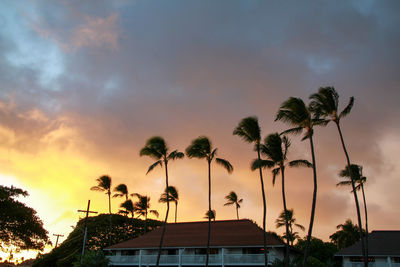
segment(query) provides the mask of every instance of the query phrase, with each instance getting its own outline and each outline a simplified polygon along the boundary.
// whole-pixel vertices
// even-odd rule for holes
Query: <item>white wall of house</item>
[[[385,257],[387,256],[383,257],[375,257],[375,262],[373,262],[369,263],[369,266],[374,267],[400,267],[400,263],[395,263],[394,260],[390,257]],[[363,267],[363,263],[361,262],[352,262],[350,261],[350,257],[344,257],[343,260],[343,267]]]

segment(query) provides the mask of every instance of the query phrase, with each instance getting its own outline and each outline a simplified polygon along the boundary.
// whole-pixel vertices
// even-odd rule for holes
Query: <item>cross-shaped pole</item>
[[[94,211],[90,211],[90,200],[88,200],[88,205],[86,210],[78,210],[78,212],[84,212],[86,213],[84,229],[84,235],[82,249],[81,259],[80,260],[80,261],[82,265],[82,260],[84,255],[85,249],[86,240],[87,234],[87,220],[90,212],[91,213],[96,213],[94,214],[98,213]]]
[[[65,235],[58,234],[54,234],[52,235],[57,237],[55,247],[56,248],[58,243],[59,237],[63,237]]]

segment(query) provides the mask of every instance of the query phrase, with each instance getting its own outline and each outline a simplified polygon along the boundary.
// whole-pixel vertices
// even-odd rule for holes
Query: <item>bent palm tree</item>
[[[220,158],[215,157],[217,153],[217,148],[213,149],[210,140],[204,136],[200,136],[192,141],[191,145],[186,148],[186,155],[190,158],[197,158],[201,159],[205,158],[208,164],[208,196],[209,212],[212,212],[211,205],[211,164],[214,159],[218,164],[222,166],[230,173],[233,171],[233,166],[227,160]],[[209,258],[209,251],[211,231],[211,218],[209,215],[208,226],[207,251],[206,254],[206,267],[208,266]]]
[[[179,198],[178,192],[176,188],[173,186],[169,186],[167,190],[162,194],[158,202],[165,203],[168,201],[171,201],[175,203],[175,224],[177,221],[177,209]],[[167,199],[167,194],[169,198],[168,200]]]
[[[109,209],[109,232],[110,230],[109,239],[109,243],[111,244],[112,223],[111,218],[111,187],[112,181],[111,177],[107,175],[104,175],[96,179],[97,183],[98,181],[98,185],[90,188],[91,190],[104,192],[108,195]]]
[[[170,152],[163,138],[158,136],[155,136],[147,140],[145,147],[140,150],[140,156],[148,156],[156,160],[156,162],[149,166],[147,173],[151,171],[160,164],[161,167],[164,163],[165,173],[165,185],[166,183],[165,189],[169,188],[168,173],[168,161],[184,157],[183,153],[176,150]],[[161,236],[156,264],[157,267],[159,266],[160,257],[167,223],[169,211],[169,200],[167,197],[167,208]]]
[[[339,96],[334,87],[321,87],[318,91],[318,93],[312,94],[310,97],[311,101],[310,106],[311,110],[315,113],[317,117],[321,117],[327,120],[327,122],[333,121],[335,124],[339,133],[340,138],[342,146],[346,159],[348,168],[350,168],[351,163],[350,158],[345,145],[343,136],[340,125],[340,120],[344,117],[349,114],[353,106],[354,102],[354,97],[351,97],[347,106],[339,114],[338,110],[339,100]],[[352,175],[352,173],[350,173],[351,182],[356,208],[358,223],[360,232],[362,253],[364,257],[364,266],[367,267],[368,263],[368,257],[366,253],[362,232],[361,216],[358,199],[355,188],[355,179]]]
[[[157,218],[159,215],[159,213],[155,210],[149,210],[150,208],[150,197],[143,195],[137,194],[139,193],[135,193],[131,195],[138,197],[138,201],[133,204],[133,207],[134,213],[138,214],[138,217],[143,216],[145,219],[144,233],[148,232],[147,231],[147,223],[148,213],[150,213],[156,216]]]
[[[285,212],[283,210],[279,217],[275,222],[276,224],[277,229],[283,226],[289,225],[289,234],[286,233],[283,237],[285,239],[293,246],[294,240],[297,238],[299,238],[298,233],[293,231],[293,226],[295,226],[303,231],[305,231],[305,227],[303,225],[299,224],[296,223],[296,219],[294,217],[294,213],[293,209],[289,209]]]
[[[228,201],[223,205],[226,206],[235,205],[236,210],[237,220],[239,220],[239,215],[238,210],[240,207],[240,203],[244,202],[243,201],[243,199],[239,199],[237,195],[234,191],[232,191],[224,198]]]
[[[252,169],[254,170],[260,167],[265,167],[272,168],[273,182],[272,180],[274,186],[277,175],[281,174],[282,188],[282,195],[284,212],[286,215],[287,211],[285,188],[285,170],[288,150],[290,146],[290,140],[285,136],[281,137],[278,133],[268,135],[265,139],[264,142],[261,146],[261,151],[263,155],[267,157],[267,160],[260,160],[256,159],[253,163]],[[306,160],[295,160],[289,162],[289,166],[296,167],[302,166],[311,167],[313,165]],[[284,265],[287,267],[289,266],[289,238],[285,245],[285,252]],[[289,225],[287,221],[285,223],[286,232],[286,236],[289,237]]]
[[[237,127],[233,130],[233,135],[237,135],[242,138],[246,142],[254,144],[254,149],[257,153],[258,160],[262,159],[261,158],[260,146],[261,140],[261,132],[258,121],[258,117],[246,117],[240,121]],[[264,251],[265,267],[267,267],[268,263],[268,258],[266,240],[266,222],[267,208],[263,177],[262,169],[260,166],[259,173],[261,188],[263,203],[263,239]]]
[[[311,239],[314,220],[315,214],[316,200],[317,194],[317,180],[316,163],[314,150],[313,137],[313,126],[326,123],[326,120],[321,120],[317,118],[312,118],[312,116],[309,107],[306,106],[302,99],[298,98],[290,97],[289,99],[282,103],[275,120],[279,120],[285,122],[294,127],[283,132],[283,133],[287,133],[300,134],[304,129],[305,134],[302,140],[309,139],[312,158],[313,176],[314,187],[313,192],[312,204],[309,228],[307,238],[303,261],[302,266],[306,267],[310,246]]]
[[[354,164],[350,164],[350,172],[351,170],[352,174],[350,177],[350,173],[347,167],[341,171],[340,170],[339,176],[345,178],[347,178],[347,180],[339,182],[337,186],[345,186],[351,185],[351,177],[355,180],[353,181],[357,184],[354,190],[358,191],[361,189],[364,205],[365,224],[365,228],[366,236],[365,234],[366,248],[366,255],[368,256],[369,252],[368,249],[369,245],[368,238],[368,222],[367,207],[366,200],[365,196],[364,183],[366,183],[367,178],[363,175],[362,170],[362,166]]]

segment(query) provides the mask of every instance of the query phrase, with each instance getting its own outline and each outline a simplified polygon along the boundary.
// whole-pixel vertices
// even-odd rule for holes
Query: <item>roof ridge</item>
[[[208,223],[208,221],[192,221],[190,222],[179,222],[175,223],[171,222],[172,223],[166,223],[169,225],[187,224],[189,224],[204,223]],[[242,219],[236,220],[238,219],[234,219],[232,220],[221,220],[211,221],[211,223],[216,223],[229,222],[244,221],[248,221],[253,222],[249,219]]]

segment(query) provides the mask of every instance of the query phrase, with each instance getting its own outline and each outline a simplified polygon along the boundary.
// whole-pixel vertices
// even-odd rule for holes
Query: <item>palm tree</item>
[[[311,239],[314,220],[316,203],[317,191],[317,182],[316,163],[314,150],[313,137],[313,126],[326,123],[326,121],[318,118],[313,118],[310,109],[305,104],[302,99],[298,98],[290,97],[289,99],[282,103],[276,117],[275,121],[279,120],[285,122],[294,127],[283,132],[284,133],[292,133],[297,134],[305,131],[305,134],[302,140],[309,139],[312,158],[313,176],[314,187],[313,192],[312,204],[309,228],[307,238],[303,261],[302,266],[306,267],[307,260],[309,253]]]
[[[175,224],[177,221],[177,209],[179,198],[178,192],[176,188],[173,186],[169,186],[167,190],[162,194],[158,202],[165,203],[168,201],[171,201],[175,203]],[[168,200],[167,199],[167,193],[169,198]]]
[[[298,232],[294,232],[293,230],[293,226],[297,227],[303,231],[305,231],[305,227],[303,225],[299,224],[296,223],[296,219],[294,217],[294,213],[293,209],[287,209],[286,212],[282,211],[279,217],[275,222],[276,223],[276,227],[279,228],[283,226],[289,225],[289,233],[286,233],[283,237],[293,246],[294,240],[299,237]]]
[[[183,153],[176,150],[169,152],[168,146],[163,138],[158,136],[154,136],[147,140],[145,147],[140,150],[140,156],[148,156],[156,160],[153,164],[149,166],[147,173],[151,171],[160,164],[161,167],[164,163],[165,173],[165,185],[166,183],[165,189],[169,188],[168,173],[168,161],[184,157]],[[168,218],[169,210],[169,198],[167,198],[167,208],[165,218],[163,225],[162,235],[161,235],[156,265],[158,267],[160,259],[163,242]]]
[[[318,93],[312,94],[310,97],[311,101],[310,106],[311,110],[315,113],[317,117],[321,117],[327,120],[327,123],[333,121],[335,124],[339,133],[340,138],[342,146],[346,159],[348,168],[350,168],[351,163],[350,158],[345,145],[343,136],[340,125],[340,120],[344,117],[349,114],[353,106],[354,102],[354,97],[351,97],[347,105],[340,113],[338,112],[339,100],[339,96],[334,87],[322,87],[318,89]],[[361,216],[358,199],[355,188],[355,179],[350,172],[351,183],[356,207],[357,216],[361,239],[361,245],[362,251],[364,258],[364,266],[367,267],[368,265],[367,256],[364,244],[362,232]]]
[[[223,205],[226,206],[231,205],[235,205],[236,209],[237,220],[239,220],[239,215],[238,210],[240,207],[240,203],[244,202],[243,201],[243,199],[239,199],[237,195],[234,191],[232,191],[224,198],[228,201]]]
[[[261,146],[261,153],[268,158],[265,160],[260,160],[256,159],[253,163],[252,169],[254,170],[260,167],[265,167],[272,168],[273,181],[273,185],[275,185],[276,178],[281,172],[282,182],[282,194],[284,213],[288,212],[287,211],[286,199],[285,190],[285,170],[288,150],[290,146],[290,140],[285,136],[281,137],[278,133],[268,135],[265,139],[264,142]],[[312,164],[305,160],[295,160],[290,162],[289,161],[289,166],[301,166],[312,167]],[[286,267],[289,266],[289,238],[285,245],[285,253],[284,264]],[[285,224],[286,232],[286,236],[289,237],[289,225],[287,220]]]
[[[147,232],[147,223],[148,213],[155,215],[157,218],[159,215],[159,213],[155,210],[149,210],[150,208],[150,197],[136,193],[132,194],[132,195],[137,197],[138,199],[138,201],[133,204],[133,207],[134,213],[138,214],[138,217],[143,216],[145,220],[144,234],[145,233]]]
[[[127,184],[120,184],[114,188],[114,192],[118,192],[113,195],[114,199],[116,197],[124,197],[125,195],[125,202],[128,201],[128,195],[129,195],[127,186],[125,185]],[[128,211],[127,209],[125,213],[123,214],[127,215]],[[121,206],[122,208],[122,205]]]
[[[208,138],[204,136],[200,136],[192,141],[191,145],[186,148],[186,155],[190,158],[197,158],[201,159],[205,158],[208,164],[208,196],[209,212],[212,212],[211,205],[211,164],[214,158],[217,163],[222,166],[230,173],[233,171],[233,166],[227,160],[220,158],[215,157],[217,153],[217,148],[212,148],[211,142]],[[208,266],[209,256],[209,250],[211,231],[211,218],[209,215],[208,230],[207,248],[206,257],[206,267]]]
[[[237,135],[242,138],[246,142],[254,144],[254,149],[257,153],[257,157],[260,161],[261,157],[260,145],[261,141],[261,132],[258,121],[258,117],[246,117],[240,121],[237,127],[233,130],[233,135]],[[267,211],[266,198],[265,194],[263,177],[262,170],[261,166],[259,169],[259,173],[261,188],[263,203],[263,235],[264,251],[265,267],[267,267],[268,263],[268,258],[266,240],[266,219]]]
[[[130,212],[133,219],[134,217],[134,211],[135,213],[134,205],[131,199],[127,199],[125,202],[121,203],[120,207],[125,209],[126,210],[122,212],[126,214]]]
[[[340,230],[336,232],[329,237],[332,241],[339,249],[344,249],[342,248],[348,247],[354,244],[359,240],[360,240],[360,231],[358,226],[353,224],[351,220],[347,219],[345,223],[337,225],[337,229]]]
[[[109,209],[109,227],[110,229],[109,242],[111,245],[111,234],[112,230],[111,211],[111,187],[112,181],[111,177],[107,175],[104,175],[96,179],[97,183],[98,181],[98,185],[90,188],[91,190],[104,192],[108,195]]]
[[[203,218],[215,221],[216,219],[216,211],[214,210],[208,210],[207,212],[206,210],[205,217]]]
[[[369,245],[368,238],[368,222],[367,207],[366,200],[365,196],[364,183],[366,183],[367,178],[363,175],[362,170],[362,166],[354,164],[350,164],[350,169],[352,173],[352,175],[351,176],[348,168],[346,165],[346,168],[341,171],[340,170],[339,176],[345,178],[347,178],[347,180],[339,182],[337,186],[345,186],[351,185],[351,178],[352,176],[354,180],[357,185],[356,184],[355,190],[357,191],[361,190],[363,196],[365,221],[365,228],[366,236],[365,234],[366,248],[366,254],[368,258],[369,253],[368,249]]]

